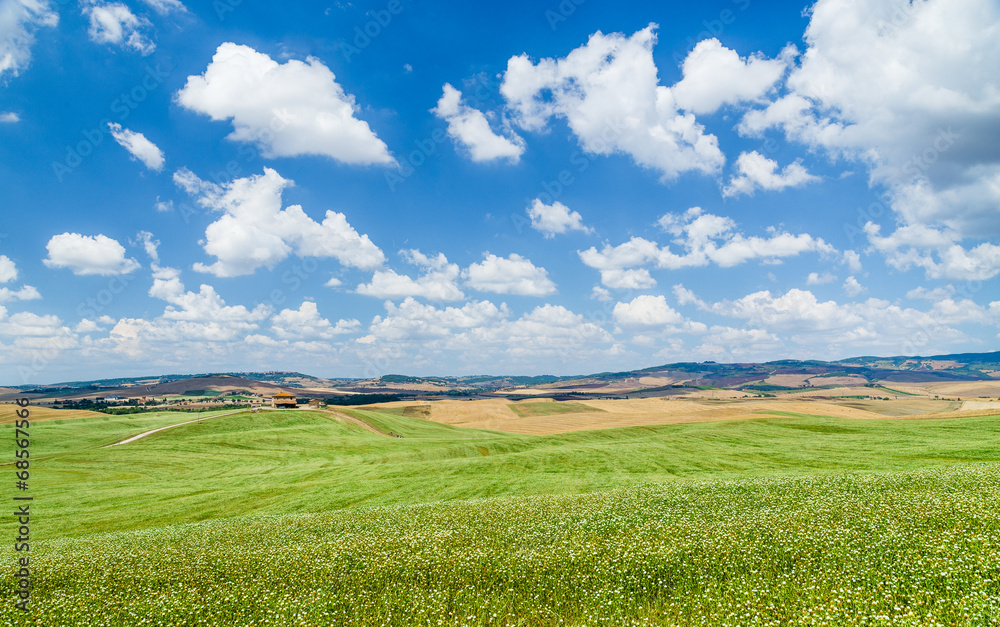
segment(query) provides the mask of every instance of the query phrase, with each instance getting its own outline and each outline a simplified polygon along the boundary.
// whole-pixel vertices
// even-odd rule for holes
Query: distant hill
[[[829,362],[816,360],[780,360],[763,363],[680,362],[636,370],[575,376],[540,375],[536,376],[489,375],[419,377],[402,374],[389,374],[373,379],[326,379],[292,371],[243,372],[184,375],[176,374],[0,388],[0,401],[22,394],[43,398],[77,398],[102,395],[139,396],[182,395],[207,391],[224,393],[242,390],[259,394],[287,391],[318,398],[362,394],[392,394],[408,397],[518,395],[564,397],[568,395],[599,395],[640,393],[658,395],[680,393],[684,388],[736,390],[757,393],[825,387],[875,385],[881,383],[930,383],[993,381],[1000,379],[1000,351],[926,356],[863,356]]]

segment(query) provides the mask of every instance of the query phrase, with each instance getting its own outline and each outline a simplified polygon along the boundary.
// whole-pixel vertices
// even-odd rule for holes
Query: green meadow
[[[799,414],[765,415],[752,419],[531,436],[456,428],[405,415],[406,411],[351,409],[344,412],[393,438],[381,436],[323,411],[243,412],[169,429],[120,447],[103,447],[132,435],[205,415],[161,413],[46,421],[32,423],[32,602],[28,617],[7,602],[0,610],[0,624],[88,625],[1000,625],[1000,416],[941,420],[849,420]],[[12,599],[13,583],[6,577],[4,599]],[[7,542],[7,563],[14,564],[13,542]]]

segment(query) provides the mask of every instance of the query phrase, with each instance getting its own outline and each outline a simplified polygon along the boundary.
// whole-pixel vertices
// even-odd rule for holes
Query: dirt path
[[[375,434],[387,437],[392,437],[387,434],[380,431],[369,425],[363,421],[343,413],[332,410],[326,409],[321,411],[331,414],[342,420],[359,426]]]
[[[127,444],[158,432],[180,426],[208,420],[214,418],[231,415],[249,410],[243,409],[209,416],[183,422],[151,430],[128,438],[113,444],[107,445],[101,448],[107,448]]]

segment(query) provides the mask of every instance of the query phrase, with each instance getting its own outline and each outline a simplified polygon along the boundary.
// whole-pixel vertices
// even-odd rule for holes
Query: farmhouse
[[[272,395],[272,407],[277,408],[291,408],[293,409],[297,407],[296,395],[282,392]]]

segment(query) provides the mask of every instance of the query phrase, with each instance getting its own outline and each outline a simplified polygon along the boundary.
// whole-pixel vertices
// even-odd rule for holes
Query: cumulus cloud
[[[873,249],[883,254],[891,267],[904,271],[914,268],[922,268],[929,279],[987,280],[1000,274],[1000,245],[985,242],[969,249],[960,245],[961,235],[952,229],[937,229],[918,224],[900,227],[888,236],[881,236],[881,226],[869,221],[863,228]]]
[[[40,28],[58,26],[58,14],[49,0],[7,0],[0,4],[0,81],[17,76],[30,65],[31,47],[35,41],[35,32]],[[7,122],[17,121],[17,115],[11,113],[15,118],[3,120]]]
[[[812,272],[807,276],[806,285],[821,285],[830,283],[836,280],[835,276],[829,273],[825,273],[821,274],[816,272]]]
[[[42,263],[51,268],[67,268],[77,275],[118,275],[130,273],[141,266],[134,258],[126,258],[125,249],[119,242],[102,234],[94,236],[86,236],[76,233],[66,232],[52,237],[46,245],[48,256]]]
[[[275,337],[284,340],[330,340],[337,336],[354,332],[359,329],[361,325],[357,319],[339,320],[335,325],[320,315],[316,303],[309,301],[303,301],[298,310],[286,309],[271,317],[271,324]]]
[[[547,296],[556,292],[556,286],[548,277],[547,270],[535,266],[530,260],[515,253],[505,259],[486,252],[483,262],[471,264],[462,274],[468,287],[480,291],[502,294],[512,294],[530,296]]]
[[[843,252],[842,263],[846,265],[851,272],[857,273],[862,270],[862,266],[860,258],[860,254],[853,250],[847,250]]]
[[[963,245],[964,239],[983,240],[1000,234],[996,208],[1000,202],[1000,147],[994,139],[1000,124],[1000,76],[994,70],[1000,63],[996,34],[1000,26],[1000,6],[991,0],[925,0],[920,2],[843,0],[819,0],[811,9],[805,40],[808,47],[786,81],[787,91],[765,107],[745,114],[738,127],[743,134],[759,135],[771,128],[781,129],[788,138],[825,151],[834,157],[856,159],[868,165],[871,183],[887,188],[901,239],[913,228],[934,229],[951,240],[947,246],[914,246],[901,250],[883,240],[874,245],[894,267],[923,267],[928,275],[954,278],[995,276],[1000,270],[993,245]]]
[[[57,315],[40,315],[25,311],[9,315],[4,307],[0,305],[0,338],[11,338],[11,346],[17,349],[52,357],[59,355],[61,351],[72,348],[77,345],[77,340],[71,329],[63,324]],[[24,368],[20,373],[25,380],[33,374],[38,374],[37,369]],[[35,353],[33,351],[44,351],[44,353]]]
[[[843,285],[843,288],[846,294],[851,297],[855,297],[867,291],[856,279],[854,276],[848,276]]]
[[[736,174],[730,178],[729,185],[723,189],[723,196],[753,195],[756,188],[772,191],[776,191],[791,187],[800,187],[808,183],[818,181],[819,177],[809,174],[805,167],[798,161],[792,163],[779,171],[777,162],[766,157],[755,151],[741,153],[736,162]]]
[[[35,287],[26,285],[17,290],[13,290],[5,287],[0,288],[0,303],[16,300],[31,300],[40,299],[41,295]]]
[[[580,231],[591,234],[594,230],[582,224],[582,215],[575,211],[571,211],[566,205],[556,200],[549,206],[536,197],[527,211],[533,228],[543,233],[546,238],[551,238],[558,234],[562,234],[568,231]]]
[[[210,116],[214,121],[232,119],[234,131],[228,136],[230,140],[255,143],[267,157],[310,155],[324,155],[347,164],[391,164],[395,162],[383,141],[377,137],[366,122],[357,118],[358,108],[353,95],[346,93],[333,74],[320,60],[310,57],[304,62],[292,59],[282,64],[248,46],[226,42],[219,46],[204,74],[188,77],[186,84],[176,95],[177,102],[186,108]]]
[[[668,305],[664,296],[640,295],[628,303],[620,302],[615,305],[613,312],[614,320],[623,327],[660,327],[678,324],[684,322],[684,317]]]
[[[707,134],[691,113],[681,113],[670,87],[660,85],[652,51],[656,40],[654,23],[632,35],[593,33],[586,44],[559,59],[545,58],[534,64],[527,55],[511,57],[500,88],[516,125],[528,131],[544,131],[552,118],[564,118],[586,153],[597,155],[626,154],[640,165],[657,171],[667,180],[687,171],[716,174],[725,161],[715,136]]]
[[[505,159],[516,164],[524,150],[524,140],[510,131],[506,136],[494,133],[484,113],[463,103],[461,91],[446,83],[443,88],[443,94],[432,112],[448,124],[448,135],[468,150],[472,161],[485,162],[501,159]]]
[[[187,170],[174,176],[179,186],[198,197],[199,204],[224,214],[207,227],[204,250],[218,260],[212,264],[195,263],[194,269],[225,277],[251,274],[260,267],[271,267],[292,254],[302,257],[319,257],[336,258],[342,265],[364,269],[375,269],[385,262],[385,255],[367,236],[359,234],[348,222],[344,214],[328,210],[321,224],[307,215],[299,205],[292,205],[282,209],[282,192],[292,181],[282,178],[274,169],[264,168],[264,174],[234,180],[224,185],[209,184]]]
[[[862,302],[840,303],[832,300],[821,301],[809,290],[792,289],[783,294],[773,294],[767,290],[752,293],[735,300],[725,300],[710,304],[702,302],[705,309],[718,315],[746,321],[749,329],[759,329],[781,339],[783,353],[792,350],[807,350],[813,354],[824,349],[831,357],[878,349],[890,354],[913,354],[921,350],[946,351],[949,345],[969,341],[969,337],[957,327],[964,324],[995,325],[987,308],[968,299],[956,300],[949,298],[937,302],[927,311],[905,308],[881,299],[870,298]]]
[[[757,100],[769,91],[781,78],[797,51],[790,45],[778,59],[766,59],[759,55],[742,59],[736,51],[723,47],[717,38],[700,41],[682,63],[683,79],[671,88],[678,107],[696,114],[711,114],[724,105]]]
[[[0,255],[0,283],[7,283],[16,279],[18,275],[18,271],[15,262],[5,255]]]
[[[41,295],[35,287],[29,285],[25,285],[18,289],[13,289],[6,287],[0,287],[0,303],[16,300],[29,300],[40,299]],[[0,255],[0,283],[8,283],[17,279],[18,273],[15,262],[5,255]]]
[[[701,208],[695,207],[682,214],[669,213],[660,218],[659,225],[668,233],[675,236],[673,243],[683,249],[679,255],[670,245],[663,246],[640,237],[632,237],[629,241],[617,246],[605,245],[600,251],[595,247],[577,252],[584,264],[601,272],[602,282],[606,287],[644,289],[655,286],[655,281],[646,269],[640,266],[651,265],[660,269],[676,269],[714,264],[722,268],[735,266],[754,259],[765,261],[778,260],[808,252],[832,255],[837,251],[822,239],[806,234],[795,235],[769,228],[767,237],[747,236],[739,232],[733,219],[703,212]]]
[[[426,256],[417,249],[400,251],[401,256],[412,264],[423,269],[423,273],[416,279],[398,273],[391,269],[375,271],[370,283],[358,285],[355,291],[364,295],[393,300],[413,296],[436,301],[451,301],[462,300],[465,296],[457,284],[461,269],[457,264],[449,263],[445,255],[440,253],[434,257]]]
[[[147,19],[136,16],[125,4],[116,2],[98,2],[85,0],[81,11],[89,21],[88,35],[96,43],[116,45],[134,50],[145,57],[155,51],[155,45],[150,38],[147,31],[153,28]]]
[[[0,114],[0,123],[16,123],[20,121],[20,118],[18,114],[14,112],[4,112]]]
[[[123,147],[136,159],[142,162],[148,169],[158,172],[162,170],[164,163],[164,156],[161,150],[141,133],[129,130],[116,123],[109,123],[108,125],[111,133],[116,142]]]
[[[516,319],[505,304],[498,306],[488,301],[473,301],[458,307],[439,308],[408,298],[398,305],[389,301],[385,302],[386,315],[374,317],[366,335],[355,341],[362,355],[377,356],[403,363],[431,363],[450,352],[479,365],[487,358],[493,363],[523,368],[529,365],[549,369],[556,363],[571,361],[585,355],[606,354],[614,345],[614,338],[597,324],[563,307],[549,304],[539,306]]]

